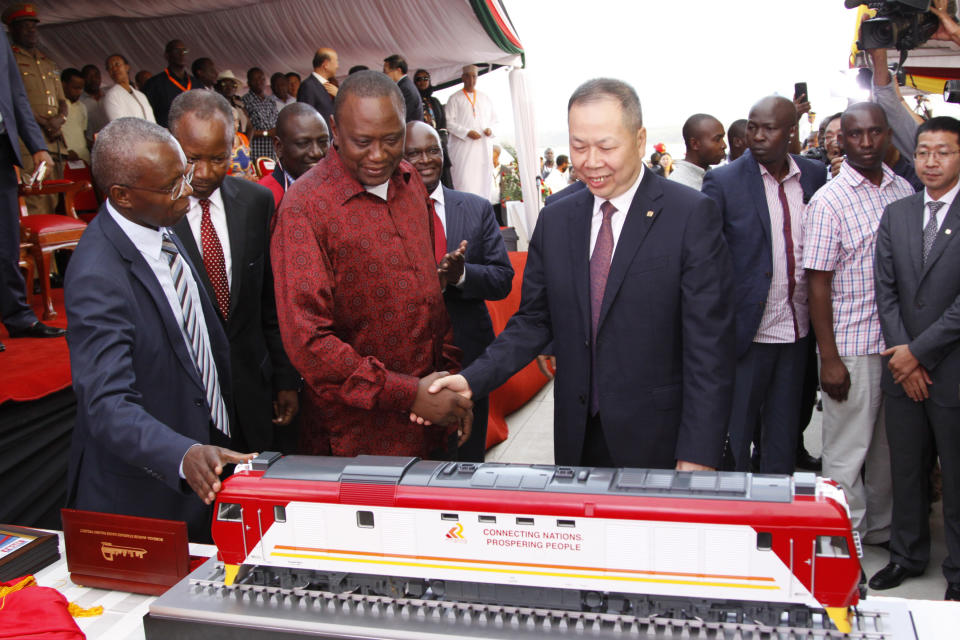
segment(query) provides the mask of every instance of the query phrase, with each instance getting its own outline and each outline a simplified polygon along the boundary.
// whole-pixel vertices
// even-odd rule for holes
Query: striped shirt
[[[807,335],[809,328],[808,302],[806,276],[803,267],[803,226],[805,207],[800,179],[800,170],[793,158],[788,155],[788,172],[782,181],[790,213],[791,232],[794,260],[794,278],[795,286],[791,305],[789,299],[789,285],[783,209],[779,197],[779,181],[761,164],[759,165],[770,221],[770,235],[773,266],[767,300],[754,342],[763,343],[791,343]]]
[[[874,254],[876,234],[883,211],[888,204],[911,195],[915,192],[908,182],[883,165],[882,185],[876,186],[845,162],[837,176],[817,192],[808,205],[805,226],[804,268],[833,273],[832,287],[833,327],[839,356],[877,355],[885,349],[876,306],[874,282]]]

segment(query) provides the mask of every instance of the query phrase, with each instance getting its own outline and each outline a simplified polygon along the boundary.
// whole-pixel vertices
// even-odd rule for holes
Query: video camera
[[[863,4],[876,11],[876,17],[863,21],[860,30],[860,38],[857,45],[861,50],[894,48],[902,52],[912,50],[927,41],[939,29],[939,19],[929,11],[932,0],[845,0],[845,8],[853,8]],[[947,5],[947,11],[952,15],[956,15],[957,4],[955,0],[950,0]]]

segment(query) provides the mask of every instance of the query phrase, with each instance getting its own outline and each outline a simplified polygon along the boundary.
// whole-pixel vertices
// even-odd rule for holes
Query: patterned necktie
[[[791,214],[783,182],[779,183],[778,195],[782,210],[783,224],[783,232],[785,244],[786,256],[786,265],[788,285],[788,296],[787,301],[792,313],[793,326],[795,335],[795,341],[799,341],[799,335],[796,311],[794,304],[795,280],[795,263],[794,244],[792,238],[792,227]]]
[[[230,305],[230,290],[225,268],[225,258],[220,240],[212,223],[210,212],[210,201],[202,198],[199,202],[202,211],[201,224],[201,235],[202,255],[205,268],[214,290],[216,303],[222,318],[226,320],[228,316]]]
[[[934,244],[939,228],[937,220],[937,213],[946,203],[938,201],[932,201],[927,203],[930,210],[930,216],[928,221],[923,230],[923,242],[922,253],[923,263],[925,264],[928,256]]]
[[[434,244],[435,258],[438,265],[442,261],[447,252],[446,246],[447,242],[443,223],[436,211],[436,204],[435,200],[433,209],[432,207],[434,228]]]
[[[224,401],[221,394],[217,370],[208,341],[208,335],[199,324],[198,317],[188,288],[184,262],[176,246],[168,235],[163,235],[162,251],[167,254],[175,288],[182,312],[183,328],[188,339],[190,351],[204,386],[205,394],[211,417],[216,428],[228,437],[230,436],[230,425]]]
[[[595,368],[596,356],[596,347],[599,319],[612,256],[614,247],[612,228],[612,217],[617,211],[616,207],[608,201],[604,201],[600,208],[603,218],[590,261],[590,292],[592,332],[591,349],[591,365],[592,377],[590,407],[591,415],[599,414],[599,399],[597,379]]]

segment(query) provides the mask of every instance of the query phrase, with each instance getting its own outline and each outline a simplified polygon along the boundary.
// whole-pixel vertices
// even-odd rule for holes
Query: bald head
[[[754,104],[750,111],[750,114],[757,112],[772,114],[780,124],[789,123],[796,124],[797,118],[796,107],[792,101],[782,96],[767,96]]]
[[[432,126],[420,121],[410,121],[406,126],[404,153],[404,158],[416,168],[427,189],[428,193],[432,193],[438,186],[441,180],[443,164],[443,153],[440,138],[436,130]]]
[[[314,71],[328,80],[332,78],[336,75],[338,68],[338,57],[336,51],[330,48],[321,47],[316,52],[312,60]]]
[[[746,130],[747,144],[755,159],[777,176],[785,166],[791,138],[796,135],[797,115],[796,108],[789,99],[779,96],[768,96],[757,102],[750,110],[747,121]]]
[[[848,107],[841,115],[841,129],[850,126],[852,122],[862,115],[866,115],[869,117],[878,119],[882,122],[884,126],[889,126],[886,115],[882,108],[879,104],[871,102],[859,102]]]
[[[717,164],[722,161],[725,155],[726,145],[724,138],[725,132],[722,124],[716,117],[701,113],[690,116],[682,127],[682,134],[686,147],[685,160],[705,169],[711,165]]]

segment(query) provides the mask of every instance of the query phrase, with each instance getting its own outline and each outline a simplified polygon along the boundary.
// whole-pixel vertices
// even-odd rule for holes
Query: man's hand
[[[327,81],[322,85],[331,97],[336,98],[338,91],[338,87],[331,82]]]
[[[556,360],[555,356],[549,355],[538,355],[536,360],[538,367],[543,375],[549,380],[554,379],[556,368]]]
[[[289,424],[299,409],[298,391],[294,390],[279,390],[276,399],[273,403],[273,407],[275,418],[272,420],[273,424],[284,426]]]
[[[491,129],[490,128],[486,128],[483,130],[483,134],[488,137],[492,137],[493,135],[493,133]]]
[[[887,366],[892,374],[895,383],[900,384],[918,367],[920,363],[913,355],[907,344],[901,344],[889,348],[880,354],[883,356],[892,356]]]
[[[213,445],[198,445],[189,448],[183,459],[183,472],[187,482],[200,498],[207,504],[211,504],[223,486],[219,478],[225,464],[247,462],[256,457],[258,453],[240,453]]]
[[[839,402],[844,402],[847,398],[851,382],[849,372],[841,359],[839,357],[830,359],[824,359],[821,361],[820,378],[821,389],[831,398]]]
[[[845,158],[843,155],[839,155],[830,160],[830,170],[832,177],[836,177],[838,174]]]
[[[692,462],[680,460],[678,460],[676,464],[675,470],[680,471],[713,471],[715,468]]]
[[[41,150],[31,154],[34,162],[34,167],[39,167],[42,161],[46,163],[43,175],[37,176],[37,183],[41,182],[44,178],[44,176],[49,174],[53,168],[53,160],[47,150]]]
[[[473,404],[468,395],[436,385],[437,380],[442,381],[451,377],[445,372],[436,372],[420,379],[416,397],[411,410],[410,420],[424,425],[435,424],[447,424],[455,421],[459,421],[471,412]]]
[[[797,117],[798,123],[803,114],[810,112],[811,106],[807,98],[806,93],[800,96],[793,99],[793,102],[797,112]]]
[[[935,15],[940,21],[940,25],[938,29],[931,38],[938,40],[950,40],[960,45],[960,26],[946,10],[947,0],[934,0],[930,7],[929,11]]]
[[[929,398],[929,394],[927,388],[932,382],[928,373],[923,366],[917,366],[903,381],[901,385],[908,396],[916,402],[921,402]]]
[[[471,139],[475,139],[474,140],[482,138],[482,134],[481,133],[474,130],[471,130],[467,132],[467,136]]]
[[[472,432],[473,416],[472,409],[460,422],[458,433],[458,441],[457,446],[460,447],[468,440]]]
[[[467,241],[463,239],[456,250],[445,255],[438,266],[437,271],[439,278],[441,290],[445,290],[448,284],[455,284],[459,281],[463,274],[465,266],[465,253],[467,246]]]

